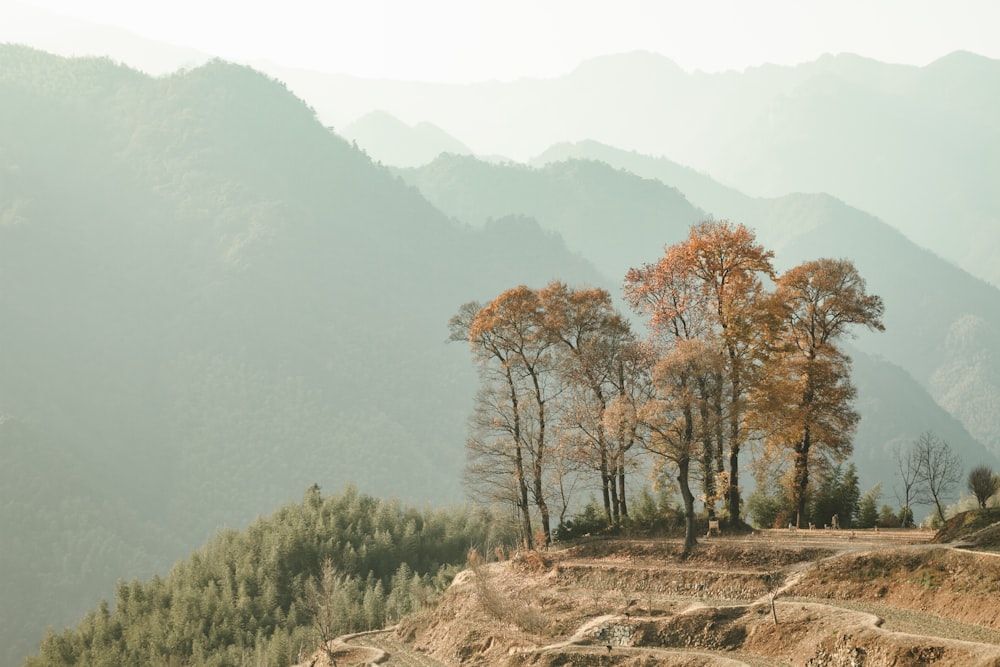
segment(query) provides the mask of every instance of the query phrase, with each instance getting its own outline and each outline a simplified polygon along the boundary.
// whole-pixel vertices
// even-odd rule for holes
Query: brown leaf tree
[[[810,466],[817,457],[830,457],[838,462],[850,454],[858,416],[851,405],[856,393],[850,381],[850,359],[837,346],[838,340],[851,333],[851,326],[858,325],[880,331],[884,328],[881,319],[884,307],[880,298],[866,293],[864,280],[849,260],[822,259],[800,264],[779,277],[771,301],[774,325],[770,333],[772,349],[754,390],[755,421],[768,446],[789,450],[792,458],[792,493],[798,525],[802,527],[808,495]]]
[[[745,428],[746,394],[759,365],[764,348],[760,345],[759,320],[766,302],[761,277],[773,277],[772,254],[757,243],[754,233],[744,226],[726,221],[706,221],[693,226],[686,240],[667,249],[658,262],[628,271],[625,283],[625,297],[637,312],[647,315],[650,327],[668,350],[672,342],[697,338],[706,342],[722,361],[715,377],[703,377],[697,389],[703,395],[700,440],[706,506],[711,516],[713,511],[714,483],[718,473],[726,485],[722,490],[730,522],[740,524],[739,458],[741,449],[747,437]],[[729,467],[724,467],[727,452]]]

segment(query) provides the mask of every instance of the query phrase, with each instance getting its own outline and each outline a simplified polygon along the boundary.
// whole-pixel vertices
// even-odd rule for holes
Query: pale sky
[[[268,60],[285,65],[370,77],[458,82],[563,74],[588,57],[643,49],[663,54],[686,69],[712,71],[743,68],[766,62],[792,64],[813,60],[824,53],[853,52],[883,61],[924,65],[959,48],[1000,59],[1000,0],[620,0],[601,2],[589,0],[511,0],[484,2],[469,0],[283,0],[279,2],[254,0],[0,0],[0,8],[15,2],[98,23],[117,26],[147,37],[236,60]]]

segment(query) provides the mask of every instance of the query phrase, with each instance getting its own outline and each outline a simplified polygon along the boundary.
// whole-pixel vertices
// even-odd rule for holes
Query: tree
[[[720,462],[727,440],[729,453],[728,480],[723,492],[730,521],[735,525],[740,524],[739,454],[746,438],[744,426],[745,394],[756,370],[761,351],[758,332],[764,293],[761,277],[773,278],[772,253],[757,243],[754,232],[743,225],[722,221],[703,221],[693,227],[686,242],[679,245],[679,252],[685,259],[694,275],[701,280],[709,308],[714,314],[713,331],[714,342],[725,360],[722,372],[726,382],[716,382],[717,399],[715,405],[717,423],[715,445]],[[729,426],[723,436],[723,423]]]
[[[850,359],[837,346],[837,340],[849,334],[851,325],[860,325],[879,332],[884,329],[881,320],[884,308],[880,297],[866,294],[865,282],[849,260],[821,259],[803,263],[780,276],[771,299],[774,328],[771,333],[773,352],[768,357],[755,393],[758,426],[769,445],[790,450],[793,462],[792,494],[797,516],[797,525],[802,528],[808,495],[810,466],[816,457],[827,457],[840,462],[850,454],[858,416],[851,406],[856,392],[850,381]]]
[[[349,627],[347,612],[343,604],[344,599],[343,590],[347,583],[347,577],[339,574],[331,559],[327,558],[323,561],[319,579],[309,579],[306,588],[305,607],[312,617],[312,627],[315,641],[320,649],[328,650],[328,643],[338,636],[345,627]]]
[[[858,506],[857,520],[856,524],[858,528],[872,528],[878,525],[880,516],[878,504],[881,496],[881,484],[877,483],[863,495]]]
[[[912,509],[914,505],[922,504],[926,502],[920,481],[920,468],[915,448],[910,448],[905,451],[900,447],[896,447],[894,454],[897,464],[900,486],[895,489],[896,496],[901,506],[899,517],[899,522],[903,528],[910,528],[914,526]]]
[[[648,451],[656,456],[656,471],[664,471],[664,465],[673,466],[684,506],[685,538],[682,557],[686,558],[697,544],[694,517],[694,496],[691,490],[691,463],[696,454],[699,411],[696,406],[699,400],[696,390],[699,377],[717,371],[718,358],[702,340],[693,339],[680,342],[671,351],[660,358],[653,370],[654,395],[643,406],[640,418],[649,435],[644,442]]]
[[[880,511],[877,526],[884,528],[897,528],[902,527],[900,517],[896,514],[891,506],[887,504],[883,504]],[[912,515],[911,517],[911,524],[912,522]]]
[[[502,335],[484,327],[476,320],[485,307],[476,302],[469,302],[450,320],[451,340],[467,340],[478,363],[478,371],[483,384],[477,394],[473,416],[470,420],[470,437],[467,445],[470,461],[467,472],[471,479],[494,489],[491,498],[513,502],[518,514],[521,539],[528,547],[532,545],[533,537],[528,496],[527,460],[523,422],[521,377],[516,368],[516,355]]]
[[[581,464],[598,471],[609,526],[628,514],[625,498],[626,453],[637,439],[634,413],[630,425],[622,420],[629,415],[621,410],[623,402],[632,404],[649,366],[634,363],[636,342],[627,323],[614,309],[609,292],[599,289],[572,289],[556,281],[539,291],[522,286],[505,291],[487,305],[467,303],[451,321],[452,340],[468,340],[479,365],[481,384],[470,426],[468,479],[493,491],[493,498],[510,500],[518,509],[523,536],[529,547],[533,541],[529,496],[537,512],[545,542],[552,538],[548,494],[554,486],[561,503],[559,517],[564,519],[567,509],[567,479],[574,479]],[[615,420],[609,420],[607,412],[615,406]]]
[[[611,430],[607,428],[608,412],[613,404],[633,394],[634,368],[624,357],[632,353],[635,341],[628,323],[615,309],[609,293],[602,289],[572,289],[560,282],[553,282],[538,292],[544,313],[543,324],[546,333],[556,344],[558,369],[566,388],[563,413],[567,427],[572,429],[571,435],[565,428],[562,433],[573,440],[583,462],[598,471],[608,525],[617,525],[627,513],[624,483],[626,453],[634,440],[634,428],[629,428],[618,419]]]
[[[819,483],[810,500],[808,514],[813,525],[825,525],[848,528],[853,526],[853,520],[859,509],[860,492],[855,464],[851,463],[845,467],[840,464],[829,466],[819,476]]]
[[[928,430],[920,435],[914,445],[916,459],[919,472],[918,483],[923,487],[935,506],[938,518],[941,522],[945,521],[943,505],[951,495],[962,479],[962,464],[958,456],[954,454],[949,444]]]
[[[1000,490],[1000,476],[994,473],[988,466],[980,465],[972,469],[969,474],[967,480],[967,485],[969,490],[976,498],[981,509],[985,509],[987,501]]]
[[[729,518],[735,524],[740,524],[739,454],[746,437],[744,421],[746,404],[745,395],[759,364],[758,316],[764,302],[761,276],[773,277],[772,253],[756,243],[755,234],[745,226],[724,221],[704,221],[692,227],[686,240],[668,248],[658,262],[629,270],[626,277],[625,296],[636,311],[649,317],[649,325],[655,336],[669,338],[667,346],[690,338],[701,338],[720,358],[719,370],[713,377],[703,377],[697,389],[702,398],[700,444],[706,509],[713,514],[717,479],[721,480]],[[724,456],[727,444],[729,468],[725,468]]]

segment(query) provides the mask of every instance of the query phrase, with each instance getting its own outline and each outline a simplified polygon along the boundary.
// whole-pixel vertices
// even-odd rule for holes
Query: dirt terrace
[[[350,639],[348,646],[381,650],[380,664],[433,666],[468,665],[623,665],[773,666],[777,665],[899,667],[911,665],[1000,666],[1000,557],[928,544],[933,533],[913,531],[770,530],[746,536],[703,538],[692,558],[680,561],[678,540],[600,540],[542,553],[528,552],[504,562],[478,564],[459,575],[439,605],[410,618],[393,631]]]

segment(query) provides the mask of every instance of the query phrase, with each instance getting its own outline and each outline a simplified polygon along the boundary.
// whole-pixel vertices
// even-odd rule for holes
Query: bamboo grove
[[[849,457],[858,417],[852,406],[855,390],[850,380],[850,360],[839,344],[856,326],[882,331],[882,299],[866,293],[865,282],[848,259],[821,259],[805,262],[778,276],[772,266],[773,253],[759,245],[752,229],[726,221],[704,221],[692,227],[686,240],[668,247],[657,261],[630,269],[624,279],[624,300],[645,324],[646,336],[638,336],[605,289],[570,287],[558,281],[536,290],[522,285],[505,291],[488,303],[467,302],[450,321],[451,339],[468,342],[481,380],[469,426],[467,482],[476,498],[509,504],[516,513],[521,538],[527,546],[542,546],[553,537],[553,520],[562,521],[577,484],[590,479],[599,488],[608,527],[618,526],[627,515],[626,473],[642,468],[676,483],[684,505],[686,553],[695,545],[694,502],[700,496],[708,516],[730,526],[743,526],[740,479],[749,447],[756,461],[781,470],[797,523],[802,524],[814,468]]]

